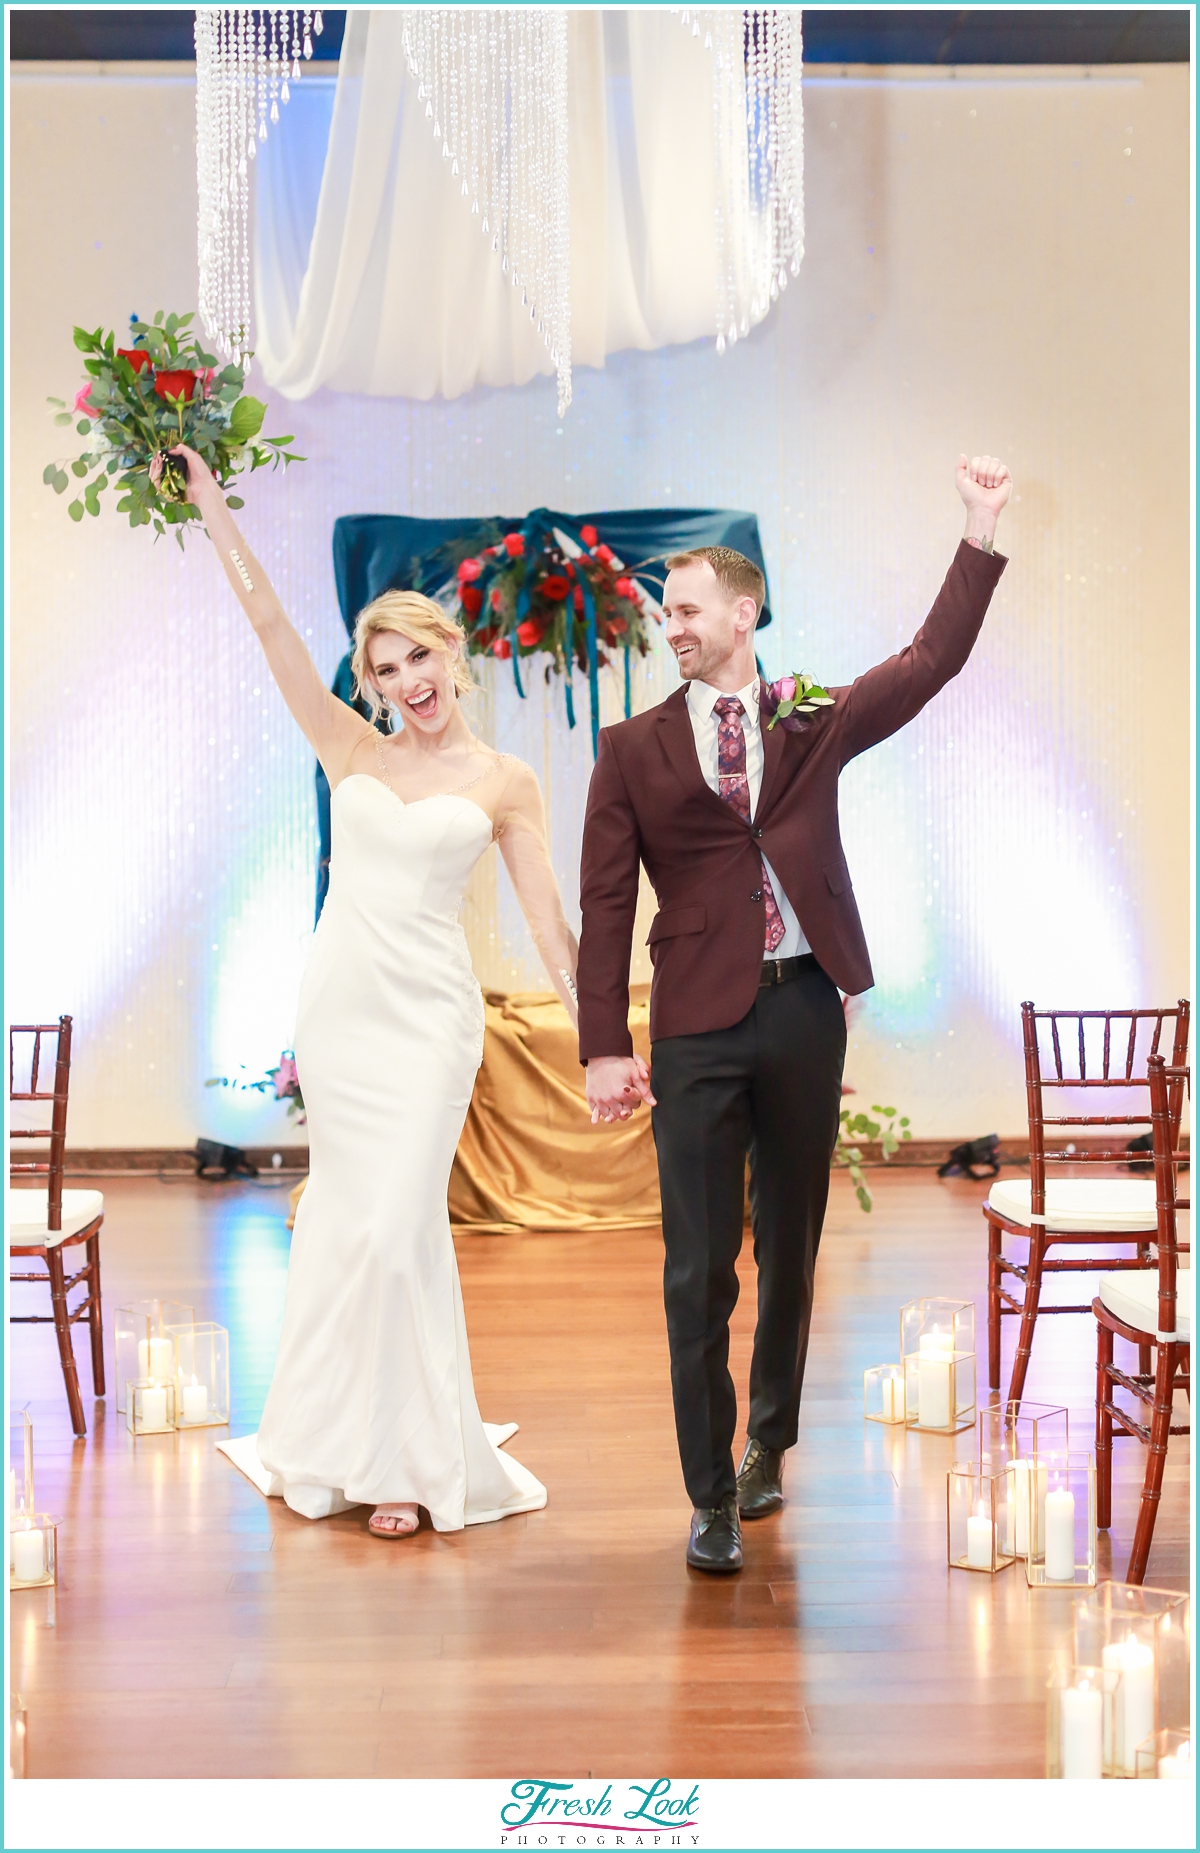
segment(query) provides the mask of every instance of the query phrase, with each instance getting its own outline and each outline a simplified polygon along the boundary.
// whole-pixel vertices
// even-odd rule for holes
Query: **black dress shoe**
[[[784,1451],[767,1449],[756,1439],[750,1438],[737,1477],[737,1502],[740,1515],[747,1519],[758,1519],[778,1510],[783,1506],[782,1483]]]
[[[719,1574],[735,1573],[742,1568],[741,1534],[736,1494],[730,1492],[717,1508],[694,1509],[686,1558],[689,1565],[703,1571]]]

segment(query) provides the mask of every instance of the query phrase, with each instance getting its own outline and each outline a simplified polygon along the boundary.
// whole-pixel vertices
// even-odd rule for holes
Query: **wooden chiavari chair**
[[[1088,1313],[1092,1305],[1040,1306],[1045,1277],[1056,1273],[1148,1270],[1154,1266],[1149,1249],[1158,1223],[1153,1182],[1129,1177],[1060,1177],[1047,1182],[1048,1167],[1127,1164],[1129,1136],[1150,1125],[1146,1059],[1159,1053],[1164,1034],[1172,1035],[1171,1067],[1186,1062],[1190,1019],[1190,1002],[1180,999],[1174,1008],[1101,1011],[1037,1010],[1031,1002],[1021,1004],[1028,1114],[1030,1179],[1001,1180],[991,1185],[983,1210],[988,1227],[988,1301],[989,1387],[1000,1387],[1000,1333],[1002,1316],[1016,1315],[1022,1320],[1007,1398],[1018,1402],[1023,1394],[1038,1314]],[[1076,1111],[1047,1112],[1047,1104],[1066,1108],[1065,1093],[1117,1090],[1145,1101],[1145,1110],[1100,1115]],[[1049,1248],[1134,1244],[1131,1258],[1047,1254]],[[1005,1235],[1028,1238],[1028,1257],[1021,1263],[1002,1252]],[[1104,1135],[1101,1149],[1075,1147],[1072,1136],[1091,1138],[1100,1130]],[[1019,1299],[1004,1286],[1005,1275],[1020,1281],[1024,1292]],[[1142,1369],[1149,1371],[1149,1348],[1142,1357]],[[1041,1029],[1047,1042],[1045,1071]],[[1110,1149],[1109,1134],[1115,1132],[1118,1143]]]
[[[1184,1089],[1190,1084],[1190,1068],[1168,1066],[1160,1055],[1151,1055],[1148,1064],[1154,1156],[1157,1221],[1157,1266],[1154,1272],[1102,1277],[1093,1307],[1097,1322],[1096,1455],[1097,1459],[1097,1524],[1106,1529],[1111,1523],[1112,1485],[1112,1446],[1114,1433],[1133,1436],[1149,1448],[1137,1526],[1126,1581],[1139,1586],[1144,1580],[1157,1514],[1170,1435],[1188,1435],[1189,1425],[1172,1426],[1173,1400],[1178,1388],[1190,1397],[1190,1331],[1193,1311],[1191,1270],[1178,1269],[1178,1253],[1190,1253],[1190,1242],[1178,1240],[1177,1219],[1179,1210],[1190,1210],[1190,1196],[1180,1197],[1178,1171],[1189,1159],[1177,1147]],[[1138,1346],[1140,1360],[1152,1345],[1157,1353],[1153,1376],[1143,1367],[1133,1376],[1114,1364],[1114,1335]],[[1149,1422],[1144,1424],[1114,1401],[1118,1388],[1152,1410]]]
[[[47,1155],[11,1160],[7,1209],[9,1256],[40,1259],[47,1272],[10,1273],[11,1282],[49,1282],[52,1310],[50,1315],[12,1315],[11,1323],[54,1323],[74,1434],[87,1434],[71,1332],[72,1325],[87,1320],[90,1332],[94,1395],[105,1394],[100,1277],[99,1233],[104,1219],[104,1196],[97,1190],[63,1190],[72,1026],[71,1016],[62,1016],[57,1024],[15,1025],[10,1028],[10,1109],[25,1103],[41,1103],[50,1108],[50,1126],[10,1125],[14,1154],[19,1140],[48,1143]],[[63,1249],[86,1245],[87,1262],[71,1275],[64,1272]],[[19,1179],[31,1176],[46,1178],[46,1188],[11,1188]],[[72,1310],[67,1295],[80,1284],[87,1284],[86,1298]],[[54,1056],[48,1060],[43,1053],[43,1038],[55,1038]],[[52,1084],[39,1085],[52,1059]],[[28,1071],[22,1063],[28,1051]]]

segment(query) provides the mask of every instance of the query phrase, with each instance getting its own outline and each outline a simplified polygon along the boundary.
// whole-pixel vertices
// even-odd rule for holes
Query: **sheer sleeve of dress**
[[[543,800],[535,774],[520,761],[513,761],[495,814],[494,832],[529,929],[553,986],[566,1007],[573,1025],[577,1025],[578,1013],[575,983],[579,945],[565,918],[547,843]]]

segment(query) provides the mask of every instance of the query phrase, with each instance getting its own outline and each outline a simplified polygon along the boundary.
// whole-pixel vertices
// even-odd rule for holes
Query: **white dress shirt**
[[[718,722],[713,708],[723,692],[702,681],[689,682],[686,699],[701,771],[710,788],[719,795],[718,747]],[[743,706],[742,726],[746,744],[746,767],[751,816],[756,812],[761,785],[764,758],[759,707],[760,683],[757,679],[736,693]],[[792,906],[778,877],[764,856],[763,863],[774,893],[785,935],[771,957],[777,959],[794,957],[811,951]]]

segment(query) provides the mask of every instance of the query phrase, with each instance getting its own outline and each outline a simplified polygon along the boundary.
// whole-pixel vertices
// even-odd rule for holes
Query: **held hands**
[[[1008,467],[998,459],[986,454],[968,460],[965,452],[959,456],[956,468],[956,482],[959,494],[967,510],[967,520],[964,537],[983,546],[986,551],[990,551],[999,513],[1007,503],[1012,492],[1012,480]]]
[[[586,1094],[593,1124],[628,1119],[643,1101],[652,1106],[657,1103],[650,1089],[650,1071],[644,1059],[636,1054],[628,1057],[610,1057],[589,1059],[586,1071]]]

